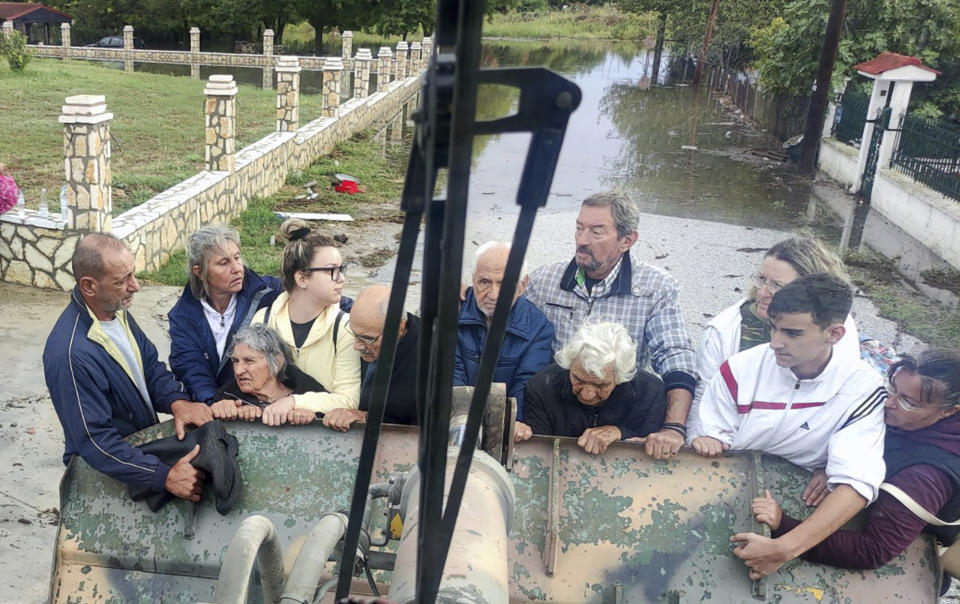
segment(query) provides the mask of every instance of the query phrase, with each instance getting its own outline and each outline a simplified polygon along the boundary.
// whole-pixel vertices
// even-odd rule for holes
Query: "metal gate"
[[[865,200],[870,201],[879,155],[879,151],[883,138],[885,130],[888,128],[892,111],[890,107],[885,107],[877,118],[868,121],[874,123],[874,127],[869,145],[866,164],[860,190],[860,193]]]

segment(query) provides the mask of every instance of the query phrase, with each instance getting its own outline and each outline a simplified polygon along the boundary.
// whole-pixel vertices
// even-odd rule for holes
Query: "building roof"
[[[940,75],[940,72],[924,65],[920,58],[889,52],[882,52],[873,59],[855,65],[854,69],[865,74],[879,75],[891,70],[903,67],[911,66]]]
[[[72,21],[72,17],[66,13],[39,3],[27,2],[0,2],[0,21],[11,21],[29,23],[33,23],[37,22],[44,23],[59,23]]]

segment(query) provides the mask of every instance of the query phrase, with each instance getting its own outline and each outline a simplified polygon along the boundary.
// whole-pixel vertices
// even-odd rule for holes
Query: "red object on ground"
[[[350,194],[363,193],[364,191],[358,187],[358,182],[356,178],[345,174],[336,174],[335,176],[337,180],[334,184],[334,190],[339,193],[345,193]]]

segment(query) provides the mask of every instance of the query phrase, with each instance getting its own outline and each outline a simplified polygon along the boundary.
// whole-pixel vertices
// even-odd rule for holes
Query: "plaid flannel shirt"
[[[693,393],[696,386],[695,353],[687,333],[678,300],[677,283],[666,271],[631,258],[630,254],[625,254],[612,271],[588,293],[583,283],[583,273],[575,263],[561,261],[542,266],[532,272],[524,295],[546,314],[555,327],[554,353],[560,349],[587,319],[604,320],[622,324],[638,344],[637,359],[639,368],[650,367],[663,378],[666,390],[683,388]]]

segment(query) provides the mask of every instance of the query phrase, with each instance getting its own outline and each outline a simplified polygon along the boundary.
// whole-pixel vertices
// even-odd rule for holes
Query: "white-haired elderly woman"
[[[275,277],[262,277],[242,263],[239,234],[232,228],[221,225],[209,225],[190,234],[186,247],[188,282],[179,300],[169,314],[171,343],[170,366],[175,375],[188,389],[194,400],[212,403],[218,389],[233,378],[227,353],[231,336],[239,329],[249,324],[257,309],[271,304],[283,287]]]
[[[556,363],[548,366],[527,381],[525,396],[525,419],[534,434],[578,437],[578,445],[590,454],[602,454],[613,442],[646,436],[662,429],[666,407],[664,387],[659,376],[637,369],[636,344],[622,325],[610,322],[584,324],[556,354]]]
[[[234,378],[217,391],[212,409],[215,418],[226,420],[239,419],[254,421],[262,416],[263,407],[292,394],[323,391],[323,387],[313,378],[296,367],[289,349],[278,334],[273,329],[261,324],[254,324],[239,330],[234,336],[229,354]],[[315,412],[302,409],[294,409],[289,420],[292,424],[310,423],[315,417]]]

